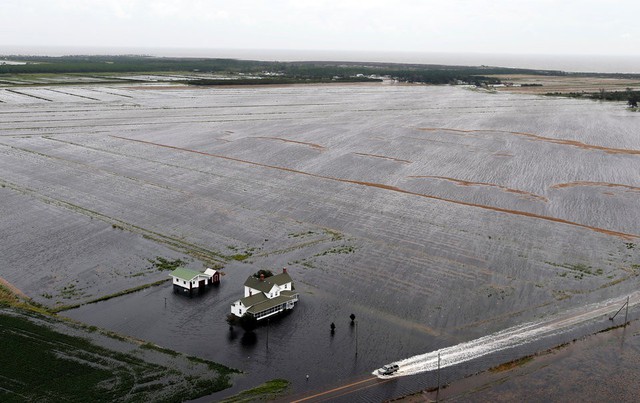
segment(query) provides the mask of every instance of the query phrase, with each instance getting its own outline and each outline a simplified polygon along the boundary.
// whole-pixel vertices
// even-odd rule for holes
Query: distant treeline
[[[138,72],[171,72],[200,70],[201,71],[260,71],[258,65],[262,62],[246,61],[241,61],[233,59],[176,58],[162,58],[139,56],[72,56],[54,57],[32,56],[27,57],[21,56],[6,56],[10,60],[18,60],[27,64],[0,65],[0,73],[26,74],[61,73],[115,73]]]
[[[266,85],[289,84],[329,83],[342,82],[379,82],[383,80],[379,79],[366,77],[351,77],[329,78],[299,78],[277,77],[271,77],[267,78],[261,78],[219,79],[204,79],[183,81],[184,84],[204,86],[235,85]]]
[[[383,63],[345,62],[274,62],[228,59],[196,58],[166,58],[132,55],[123,56],[66,56],[60,57],[26,56],[4,56],[9,60],[19,60],[27,64],[0,64],[0,74],[87,73],[128,73],[191,72],[259,75],[265,72],[277,73],[281,79],[293,79],[297,82],[320,80],[330,80],[334,81],[350,77],[352,82],[355,77],[386,76],[404,82],[419,82],[433,84],[443,84],[463,82],[474,84],[496,84],[501,81],[489,75],[504,74],[520,74],[554,76],[575,75],[560,71],[521,69],[483,66],[459,66]],[[620,77],[620,75],[600,75]]]
[[[309,81],[313,82],[336,81],[351,78],[347,81],[360,81],[353,79],[359,78],[363,81],[370,81],[369,76],[386,76],[403,82],[420,82],[434,84],[444,84],[462,81],[470,83],[499,83],[499,79],[486,77],[493,74],[523,74],[556,75],[563,72],[503,68],[482,66],[477,67],[381,63],[329,62],[273,62],[227,59],[187,58],[164,58],[141,56],[66,56],[62,57],[22,56],[6,56],[10,60],[19,60],[27,63],[18,65],[14,64],[0,65],[0,74],[89,73],[192,72],[236,74],[240,73],[258,75],[264,72],[278,73],[281,84],[292,78],[296,82]],[[207,84],[223,84],[212,82]]]
[[[624,91],[609,91],[601,90],[597,92],[577,92],[563,93],[557,92],[544,94],[551,96],[560,96],[576,98],[583,98],[608,101],[621,101],[626,102],[633,107],[637,107],[638,102],[640,102],[640,91],[628,89]]]

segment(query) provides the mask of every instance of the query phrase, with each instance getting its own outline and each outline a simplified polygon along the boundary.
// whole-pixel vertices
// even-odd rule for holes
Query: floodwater
[[[65,312],[69,317],[245,370],[230,393],[279,376],[291,379],[295,396],[360,381],[383,364],[431,352],[632,292],[638,287],[640,217],[640,114],[627,111],[623,104],[474,91],[453,87],[373,85],[203,89],[106,86],[0,88],[0,209],[9,219],[0,222],[2,256],[9,256],[0,276],[42,303],[54,306],[67,297],[80,302],[157,280],[167,273],[148,272],[149,260],[158,256],[186,259],[193,268],[216,263],[225,267],[221,285],[198,298],[173,294],[168,284]],[[231,303],[242,295],[242,282],[259,268],[278,270],[287,266],[302,300],[293,312],[250,335],[229,331],[225,319]],[[451,380],[535,348],[607,326],[607,319],[593,318],[552,337],[443,369]],[[435,385],[431,372],[399,379],[356,392],[356,398],[381,400]],[[61,286],[71,283],[83,290],[77,296]],[[358,327],[349,325],[349,313],[355,313]],[[338,326],[334,336],[328,329],[332,321]],[[243,255],[244,261],[228,260],[231,255]]]

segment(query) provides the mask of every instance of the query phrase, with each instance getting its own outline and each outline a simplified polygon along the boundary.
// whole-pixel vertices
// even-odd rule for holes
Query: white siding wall
[[[260,291],[247,286],[245,286],[244,289],[244,297],[247,297],[251,295],[255,295],[260,293]]]
[[[235,315],[240,317],[241,316],[246,312],[246,308],[241,304],[239,300],[233,303],[231,307],[231,313]]]
[[[173,284],[175,284],[187,289],[189,289],[189,282],[178,278],[177,277],[173,277]]]

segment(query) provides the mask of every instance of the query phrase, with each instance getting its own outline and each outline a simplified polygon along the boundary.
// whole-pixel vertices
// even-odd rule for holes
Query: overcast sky
[[[282,49],[481,53],[623,55],[640,55],[640,0],[508,0],[361,0],[232,0],[0,0],[0,55],[4,48],[53,46],[62,47],[206,48],[215,49]]]

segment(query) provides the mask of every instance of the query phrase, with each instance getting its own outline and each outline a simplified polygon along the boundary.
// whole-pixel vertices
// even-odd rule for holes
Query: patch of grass
[[[627,323],[619,324],[621,325],[612,326],[597,332],[597,333],[594,334],[599,334],[604,333],[617,329],[625,327],[628,322]]]
[[[147,259],[152,264],[155,269],[162,271],[173,271],[187,263],[180,259],[170,260],[159,256],[154,259]]]
[[[22,300],[4,285],[0,284],[0,306],[14,306],[18,304],[22,303]]]
[[[556,300],[560,301],[571,298],[571,296],[568,292],[564,291],[556,290],[552,290],[553,295]]]
[[[335,241],[342,240],[344,237],[340,232],[333,230],[325,228],[324,231],[326,234],[330,236],[332,241]]]
[[[287,235],[289,238],[293,238],[304,237],[310,236],[315,234],[315,232],[311,231],[307,231],[305,232],[295,233],[291,233]]]
[[[31,312],[42,314],[49,314],[49,310],[45,307],[39,304],[34,302],[28,298],[24,298],[15,294],[11,289],[0,283],[0,307],[12,307],[20,309]]]
[[[179,354],[178,352],[164,348],[155,344],[148,342],[141,345],[140,344],[140,348],[145,349],[158,351],[172,356],[176,358]]]
[[[236,254],[229,256],[229,259],[237,261],[243,261],[247,259],[252,256],[252,253],[245,253],[243,254]]]
[[[259,400],[273,400],[286,391],[290,383],[284,379],[275,379],[266,382],[258,387],[244,391],[236,395],[221,401],[223,403],[238,403],[251,402]]]
[[[85,294],[80,291],[80,290],[76,288],[76,284],[72,283],[68,285],[64,287],[63,287],[60,293],[63,299],[72,299],[76,298],[81,297]]]
[[[494,373],[499,372],[507,371],[517,367],[522,366],[528,363],[533,360],[533,356],[527,356],[505,363],[501,364],[497,366],[490,368],[489,371]]]
[[[573,277],[577,279],[582,279],[586,275],[600,275],[604,274],[603,269],[599,268],[594,271],[592,267],[582,263],[573,264],[565,263],[560,264],[547,261],[545,263],[555,267],[564,268],[576,272]],[[558,276],[566,277],[566,273],[565,274],[561,274]]]
[[[250,247],[251,248],[246,248],[244,251],[231,255],[224,257],[228,260],[244,261],[253,255],[256,250],[256,248]],[[235,252],[239,252],[237,247],[227,247]]]
[[[229,368],[227,367],[212,361],[206,360],[199,357],[191,356],[187,356],[187,359],[192,362],[203,364],[207,365],[210,369],[221,371],[219,370],[227,371],[231,373],[242,373],[242,371],[235,369]]]
[[[318,254],[314,255],[314,257],[327,255],[330,254],[347,254],[355,252],[355,248],[352,246],[346,245],[342,245],[338,247],[334,247],[323,252]]]

